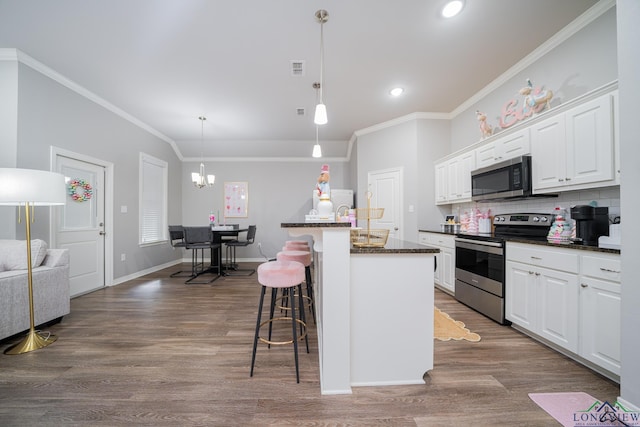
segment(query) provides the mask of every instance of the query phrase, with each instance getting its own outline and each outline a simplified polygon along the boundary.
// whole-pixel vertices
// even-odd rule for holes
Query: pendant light
[[[203,116],[200,116],[199,119],[201,122],[201,161],[199,169],[199,172],[192,172],[192,181],[196,187],[200,188],[213,186],[215,181],[215,175],[205,175],[205,167],[203,161],[204,137],[204,122],[207,118]]]
[[[316,124],[316,143],[313,148],[312,155],[312,157],[317,158],[321,158],[322,156],[322,152],[321,147],[319,143],[318,135],[319,129],[318,131],[318,127]]]
[[[325,22],[327,22],[329,16],[326,10],[321,9],[315,12],[316,19],[320,24],[320,89],[320,95],[318,104],[316,106],[314,118],[314,123],[317,125],[323,125],[328,123],[326,106],[323,102],[323,91],[324,81],[323,77],[324,67],[324,47],[323,26]]]
[[[315,126],[316,133],[315,144],[313,148],[312,155],[312,157],[317,158],[318,158],[322,157],[322,153],[318,135],[319,135],[319,127],[317,123]],[[316,91],[316,102],[318,102],[319,98],[319,90],[321,86],[322,85],[318,82],[314,82],[312,86]]]

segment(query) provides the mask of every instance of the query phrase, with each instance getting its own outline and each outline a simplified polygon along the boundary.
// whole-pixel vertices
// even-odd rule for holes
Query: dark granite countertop
[[[532,240],[520,237],[514,237],[510,238],[508,237],[504,239],[507,242],[512,242],[536,245],[555,247],[559,248],[579,250],[595,252],[619,254],[622,252],[617,249],[602,248],[595,246],[586,246],[572,243],[568,244],[552,243],[553,242]],[[425,232],[458,236],[465,237],[465,233],[449,233],[438,230],[433,230],[419,229],[418,232]]]
[[[441,252],[438,248],[401,240],[389,238],[384,247],[351,247],[350,254],[402,254],[415,253],[433,254]]]

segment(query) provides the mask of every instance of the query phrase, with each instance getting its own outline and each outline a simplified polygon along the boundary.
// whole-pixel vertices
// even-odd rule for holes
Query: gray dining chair
[[[226,258],[231,260],[229,269],[225,271],[225,275],[241,275],[248,276],[254,274],[256,269],[241,269],[237,268],[236,257],[236,249],[239,247],[246,247],[254,243],[257,228],[255,224],[248,227],[245,240],[238,240],[226,242]]]
[[[195,284],[210,283],[221,276],[221,244],[213,242],[212,232],[209,226],[198,226],[196,227],[183,227],[184,232],[185,248],[192,251],[192,268],[191,277],[184,283]],[[211,256],[210,266],[205,266],[204,259],[204,253],[206,249],[210,250]],[[197,279],[202,275],[216,272],[215,276],[205,280]],[[217,263],[214,266],[214,257]],[[200,252],[200,261],[198,258]]]
[[[184,231],[182,225],[169,225],[168,227],[169,231],[170,243],[173,248],[180,250],[185,249],[186,245],[184,238]],[[170,274],[169,278],[170,277],[190,277],[193,275],[191,273],[181,270]]]

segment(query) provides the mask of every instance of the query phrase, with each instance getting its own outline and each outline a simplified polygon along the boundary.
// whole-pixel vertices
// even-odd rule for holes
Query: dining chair
[[[185,243],[185,248],[192,251],[192,270],[190,278],[185,283],[193,284],[200,283],[210,283],[220,277],[221,273],[221,244],[213,242],[212,232],[209,226],[197,226],[195,227],[183,227]],[[206,249],[210,249],[211,257],[210,265],[207,268],[204,263],[204,253]],[[201,280],[195,281],[200,276],[207,273],[212,273],[216,271],[216,276],[206,281]],[[216,265],[214,265],[214,251],[216,255]],[[198,260],[198,251],[200,251],[200,260]]]
[[[230,264],[231,268],[225,272],[225,275],[242,275],[247,276],[252,275],[255,271],[255,269],[240,269],[236,267],[236,251],[237,247],[246,247],[254,243],[257,228],[255,224],[248,227],[245,240],[237,240],[226,242],[226,256],[227,262],[231,259]]]
[[[186,245],[184,238],[184,233],[182,225],[168,225],[169,232],[170,242],[173,249],[185,249]],[[169,275],[169,277],[191,277],[191,273],[180,270]]]

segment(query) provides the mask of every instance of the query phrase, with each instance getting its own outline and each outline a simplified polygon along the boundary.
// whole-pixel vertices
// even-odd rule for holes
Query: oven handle
[[[479,242],[475,240],[472,240],[460,238],[455,238],[456,247],[464,248],[481,252],[491,253],[499,255],[503,255],[503,244],[496,242],[486,242],[488,241]]]

